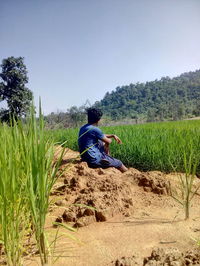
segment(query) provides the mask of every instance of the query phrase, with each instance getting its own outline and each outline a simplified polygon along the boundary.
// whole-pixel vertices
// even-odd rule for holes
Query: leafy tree
[[[29,110],[33,96],[31,91],[24,85],[28,82],[27,71],[26,67],[24,63],[24,58],[20,57],[16,58],[13,56],[3,60],[1,65],[2,71],[0,74],[0,101],[7,101],[7,109],[5,108],[0,110],[0,119],[3,121],[9,121],[10,117],[17,119],[21,118],[26,116],[26,115]]]

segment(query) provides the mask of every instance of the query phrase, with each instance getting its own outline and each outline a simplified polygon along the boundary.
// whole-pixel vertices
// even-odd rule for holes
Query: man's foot
[[[122,166],[118,169],[123,173],[125,172],[128,171],[128,168],[122,164]]]

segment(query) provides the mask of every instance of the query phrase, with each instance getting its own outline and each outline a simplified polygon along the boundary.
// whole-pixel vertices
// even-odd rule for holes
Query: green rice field
[[[158,170],[167,172],[174,171],[178,171],[185,172],[184,160],[188,161],[191,156],[193,161],[197,166],[197,172],[200,172],[200,167],[199,163],[200,159],[200,120],[190,120],[188,121],[184,121],[152,123],[137,125],[129,125],[106,127],[101,127],[104,133],[111,134],[115,134],[122,139],[123,144],[119,145],[113,141],[111,145],[111,155],[123,161],[123,163],[129,167],[134,167],[140,170],[148,171],[151,170]],[[54,142],[62,143],[67,140],[66,146],[74,150],[78,150],[77,139],[78,133],[78,129],[69,129],[65,130],[47,131],[53,138]]]
[[[28,236],[34,235],[35,242],[38,248],[42,266],[46,264],[51,254],[45,232],[44,228],[50,202],[49,201],[50,191],[57,178],[57,174],[63,153],[56,164],[52,164],[55,144],[62,144],[71,149],[78,151],[77,139],[79,129],[55,130],[45,130],[43,117],[40,113],[40,119],[36,119],[32,110],[32,115],[25,125],[21,122],[15,123],[11,127],[5,124],[0,124],[0,145],[2,149],[0,156],[0,247],[5,255],[4,260],[0,262],[10,265],[22,265],[24,249],[28,249],[27,244],[29,240]],[[106,127],[102,127],[103,132],[109,134],[115,134],[122,140],[123,144],[119,145],[113,141],[111,144],[111,154],[115,157],[123,161],[126,166],[133,167],[143,171],[158,170],[167,172],[174,171],[178,171],[190,173],[195,169],[200,175],[200,121],[190,121],[152,123],[140,125],[129,125]]]

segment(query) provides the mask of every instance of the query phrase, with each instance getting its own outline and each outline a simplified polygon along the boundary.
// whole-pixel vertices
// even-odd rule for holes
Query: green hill
[[[110,93],[108,91],[101,101],[95,103],[95,107],[101,108],[105,115],[114,120],[129,118],[137,120],[142,118],[145,121],[177,120],[190,117],[199,116],[200,114],[200,70],[196,70],[198,71],[185,73],[175,78],[164,77],[159,80],[143,83],[130,84],[130,85],[118,87]]]

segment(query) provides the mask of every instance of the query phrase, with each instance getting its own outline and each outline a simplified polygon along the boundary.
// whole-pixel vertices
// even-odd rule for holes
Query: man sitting
[[[103,134],[103,132],[97,127],[100,120],[102,116],[101,110],[94,108],[87,109],[88,120],[88,124],[86,124],[80,128],[78,141],[79,149],[81,156],[82,160],[87,162],[89,167],[94,168],[99,168],[99,167],[103,168],[114,167],[118,169],[122,172],[124,172],[128,170],[123,164],[120,160],[114,158],[109,155],[109,146],[112,141],[112,137],[118,144],[122,143],[120,139],[115,135],[111,134],[112,135]]]

